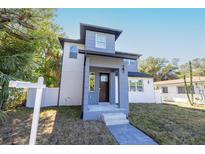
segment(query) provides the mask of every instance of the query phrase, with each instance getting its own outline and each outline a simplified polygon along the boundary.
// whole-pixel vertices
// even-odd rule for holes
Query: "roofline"
[[[166,80],[162,81],[154,82],[154,85],[171,85],[184,83],[183,79],[181,77],[180,79],[170,80]],[[203,76],[193,76],[193,82],[196,83],[201,82],[205,82],[205,80],[201,79],[201,80],[195,78],[205,77]],[[176,82],[168,83],[166,82],[171,81],[169,82],[174,81]],[[187,82],[189,83],[191,81],[188,80]],[[189,79],[191,78],[187,78],[185,79]]]
[[[149,76],[142,76],[144,77],[138,76],[132,76],[128,75],[128,77],[139,78],[154,78],[152,76],[148,77]]]
[[[138,72],[128,71],[128,77],[132,77],[145,78],[152,78],[154,77],[150,75],[142,72],[140,72],[136,71]],[[136,75],[137,74],[139,75]],[[141,76],[140,77],[140,75],[141,75]]]
[[[96,51],[84,50],[79,49],[79,53],[84,54],[93,55],[100,56],[111,57],[116,58],[131,59],[135,60],[141,56],[141,55],[136,54],[132,54],[130,55],[129,53],[125,53],[119,52],[121,53],[116,52],[117,54],[108,53]]]
[[[80,23],[80,26],[84,26],[95,27],[100,29],[104,29],[109,30],[114,32],[115,31],[121,33],[124,31],[120,29],[116,29],[108,27],[95,25],[83,23]]]
[[[63,49],[64,47],[64,43],[66,42],[80,44],[85,44],[79,39],[71,39],[59,37],[60,38],[58,38],[60,43],[62,47]]]
[[[115,51],[115,53],[122,54],[126,54],[130,56],[138,56],[138,58],[142,56],[142,54],[138,54],[125,52],[119,51]]]
[[[117,40],[120,35],[123,31],[118,29],[114,29],[112,28],[106,27],[95,25],[88,24],[82,23],[80,23],[80,38],[82,42],[85,42],[85,31],[88,30],[99,32],[103,33],[112,34],[115,36],[115,41]]]

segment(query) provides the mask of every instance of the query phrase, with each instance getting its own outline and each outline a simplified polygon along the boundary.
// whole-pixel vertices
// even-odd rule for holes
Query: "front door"
[[[100,73],[100,85],[99,98],[99,102],[109,102],[109,74],[107,73]]]

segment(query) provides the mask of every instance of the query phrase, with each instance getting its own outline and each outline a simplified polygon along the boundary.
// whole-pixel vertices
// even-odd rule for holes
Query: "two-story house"
[[[80,24],[80,39],[76,40],[72,39],[60,38],[60,42],[63,49],[63,54],[61,76],[59,91],[58,104],[61,105],[82,105],[83,120],[100,119],[103,113],[123,113],[127,115],[129,109],[128,105],[129,101],[134,103],[137,102],[155,102],[154,99],[153,80],[149,75],[137,72],[138,58],[142,55],[118,51],[115,50],[115,43],[122,32],[121,30],[85,24]],[[146,94],[146,87],[148,87],[148,97]],[[148,98],[150,100],[143,101],[147,99]]]

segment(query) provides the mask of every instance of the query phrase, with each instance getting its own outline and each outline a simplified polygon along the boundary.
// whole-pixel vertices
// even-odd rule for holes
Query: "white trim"
[[[102,33],[96,33],[95,36],[95,47],[97,48],[106,49],[106,35],[105,35]]]

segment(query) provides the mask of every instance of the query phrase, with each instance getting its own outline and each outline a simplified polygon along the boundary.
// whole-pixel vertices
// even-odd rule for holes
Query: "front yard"
[[[41,113],[40,126],[38,132],[37,140],[37,144],[96,144],[116,144],[115,140],[110,134],[106,127],[102,122],[92,121],[87,121],[85,122],[80,118],[81,114],[81,107],[61,107],[59,108],[47,108],[43,109]],[[0,144],[28,144],[31,125],[32,114],[32,110],[27,108],[19,108],[16,110],[7,112],[7,121],[0,125]]]
[[[142,130],[160,144],[205,144],[205,110],[200,110],[188,108],[165,104],[130,104],[130,114],[129,119],[132,124]]]
[[[172,105],[160,104],[130,104],[130,112],[129,119],[132,124],[143,131],[150,136],[157,142],[160,144],[205,144],[205,110],[200,110],[181,107]],[[106,127],[102,122],[96,121],[84,121],[80,118],[81,114],[81,107],[61,107],[59,108],[46,108],[42,110],[39,129],[38,131],[37,144],[117,144],[114,138],[110,134]],[[0,144],[28,144],[31,123],[32,115],[32,109],[22,108],[7,112],[7,121],[0,125]]]

